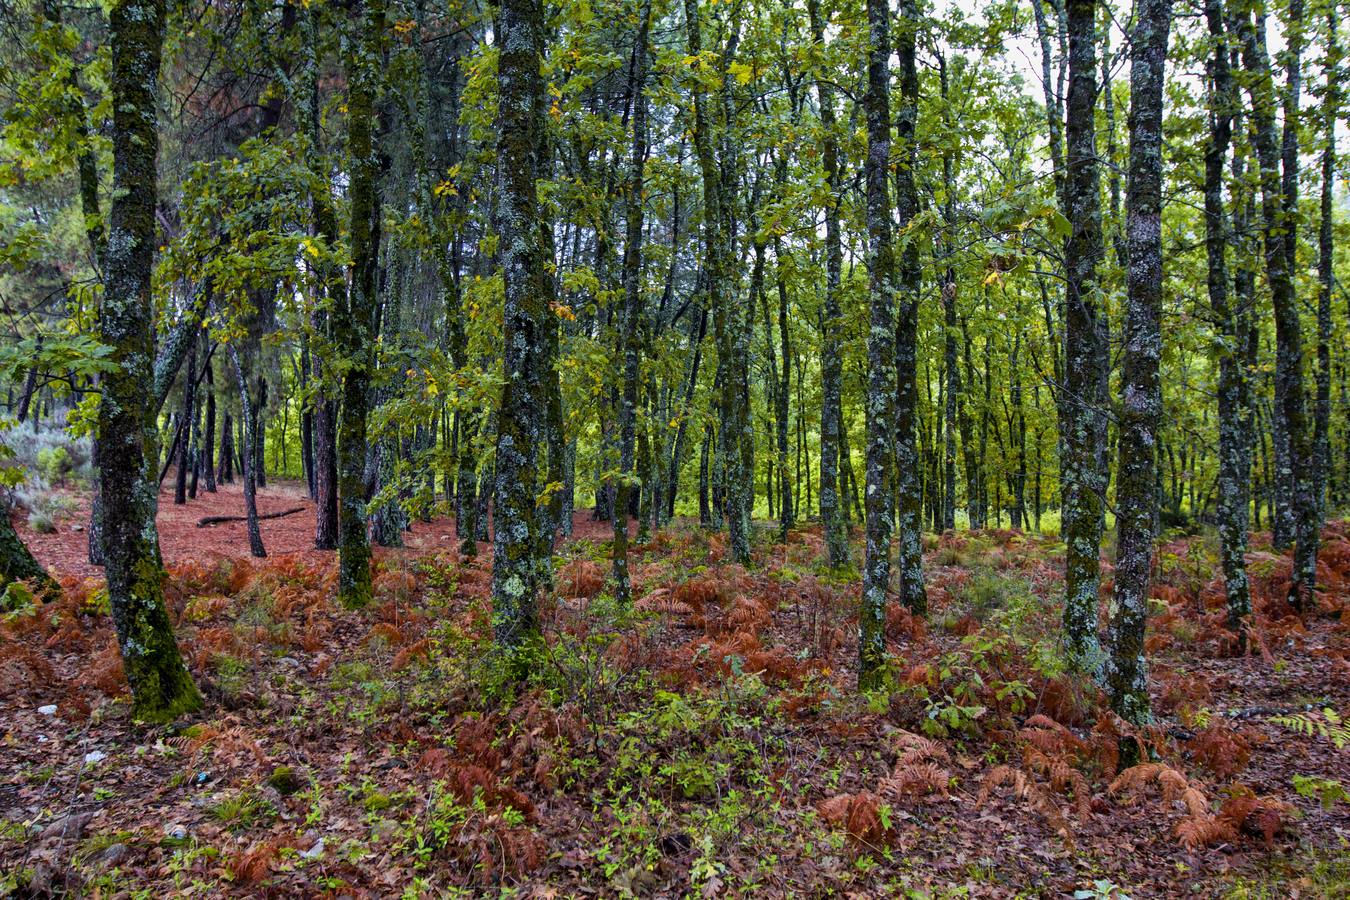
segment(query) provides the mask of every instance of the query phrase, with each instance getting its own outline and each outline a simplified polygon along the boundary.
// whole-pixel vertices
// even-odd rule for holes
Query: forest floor
[[[1344,897],[1350,894],[1350,728],[1350,528],[1339,522],[1326,530],[1318,611],[1296,618],[1284,602],[1290,561],[1257,535],[1249,559],[1258,614],[1256,647],[1235,655],[1210,538],[1177,538],[1161,546],[1150,641],[1155,726],[1138,735],[1157,762],[1120,770],[1121,731],[1094,689],[1061,671],[1057,644],[1062,544],[1005,530],[928,537],[924,544],[930,615],[925,623],[893,605],[886,620],[896,669],[890,691],[862,697],[855,690],[857,574],[828,569],[818,527],[793,531],[785,545],[761,527],[748,570],[724,561],[724,539],[683,520],[633,550],[634,609],[619,609],[604,593],[610,526],[578,513],[576,534],[559,548],[556,587],[541,609],[547,639],[525,685],[511,679],[490,644],[490,548],[461,557],[450,520],[414,524],[406,550],[376,550],[374,604],[358,612],[334,604],[335,556],[312,550],[312,510],[261,523],[269,558],[248,559],[242,522],[197,529],[199,517],[242,512],[239,491],[229,488],[177,508],[163,495],[159,524],[178,639],[207,701],[200,712],[166,729],[134,725],[97,572],[84,561],[84,507],[46,536],[17,525],[40,559],[62,577],[64,597],[44,608],[0,615],[0,894],[319,896],[807,896]],[[261,491],[263,513],[310,504],[294,484]]]

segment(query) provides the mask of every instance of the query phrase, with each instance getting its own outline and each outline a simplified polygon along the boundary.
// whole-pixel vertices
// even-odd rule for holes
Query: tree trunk
[[[205,479],[205,488],[208,493],[217,493],[217,486],[215,466],[216,400],[214,386],[214,362],[208,358],[205,368],[206,393],[205,406],[205,417],[201,450],[201,462]]]
[[[1302,375],[1303,355],[1300,317],[1293,274],[1289,265],[1293,226],[1287,219],[1286,198],[1290,185],[1281,186],[1279,149],[1276,140],[1274,87],[1265,45],[1263,20],[1259,31],[1245,12],[1237,25],[1254,123],[1252,138],[1260,165],[1265,259],[1275,321],[1276,341],[1275,406],[1283,416],[1283,429],[1289,448],[1287,459],[1293,486],[1292,501],[1296,543],[1289,601],[1298,612],[1312,607],[1318,540],[1316,503],[1313,494],[1314,445],[1306,414],[1306,401]],[[1296,61],[1290,73],[1298,71]]]
[[[887,179],[890,156],[889,6],[887,0],[867,0],[868,40],[867,86],[864,102],[867,125],[867,153],[865,162],[867,245],[869,280],[870,330],[867,345],[868,368],[867,411],[865,549],[859,624],[859,690],[877,689],[886,682],[885,615],[891,565],[890,546],[894,510],[891,480],[895,462],[893,432],[896,423],[895,304],[897,285]]]
[[[1126,202],[1127,296],[1120,416],[1119,460],[1116,499],[1118,538],[1114,613],[1110,627],[1110,656],[1106,678],[1112,710],[1134,726],[1146,725],[1150,719],[1145,642],[1157,500],[1154,481],[1156,437],[1162,414],[1162,394],[1159,370],[1162,352],[1161,320],[1163,281],[1161,226],[1163,168],[1162,162],[1163,93],[1172,0],[1141,0],[1132,39],[1129,173]]]
[[[180,434],[177,444],[178,471],[176,475],[174,501],[174,505],[185,505],[186,499],[188,469],[191,464],[191,433],[196,414],[195,405],[196,365],[198,340],[194,334],[194,339],[189,349],[183,372],[182,403],[180,414]]]
[[[1205,12],[1214,49],[1207,66],[1210,83],[1210,132],[1205,158],[1205,211],[1209,298],[1216,331],[1215,347],[1219,365],[1218,381],[1219,483],[1217,511],[1221,561],[1224,576],[1229,629],[1238,636],[1239,649],[1245,652],[1252,609],[1245,560],[1247,546],[1250,491],[1250,445],[1251,415],[1244,354],[1250,311],[1245,305],[1249,298],[1238,295],[1236,308],[1229,303],[1226,252],[1230,237],[1223,202],[1224,158],[1232,142],[1232,124],[1238,106],[1228,61],[1229,53],[1221,0],[1207,0]],[[1234,166],[1242,166],[1235,153]]]
[[[536,177],[545,106],[542,74],[544,12],[541,0],[502,0],[498,22],[501,52],[499,57],[498,166],[501,263],[503,276],[503,368],[505,374],[496,432],[492,590],[494,635],[498,644],[512,652],[537,639],[539,627],[537,609],[538,565],[537,454],[545,438],[544,407],[546,400],[541,363],[543,318],[551,313],[545,306],[547,272],[541,248]]]
[[[1330,456],[1332,301],[1334,286],[1334,181],[1336,169],[1336,125],[1339,112],[1340,92],[1338,67],[1341,61],[1336,13],[1332,10],[1327,17],[1327,43],[1326,84],[1322,110],[1324,127],[1321,180],[1318,277],[1316,397],[1314,419],[1315,468],[1313,494],[1317,510],[1316,520],[1319,528],[1325,518],[1331,462]]]
[[[110,347],[111,370],[103,376],[99,411],[100,471],[105,569],[110,606],[124,669],[133,696],[132,715],[142,721],[166,722],[199,707],[202,702],[180,655],[163,597],[163,571],[155,522],[158,501],[152,475],[159,453],[152,395],[145,388],[153,381],[153,304],[151,281],[155,247],[158,76],[165,25],[163,0],[119,0],[110,11],[114,186],[104,278],[105,290],[99,313],[101,339]]]
[[[647,145],[647,105],[644,89],[647,72],[647,38],[651,17],[651,0],[643,0],[634,47],[629,93],[633,99],[632,152],[626,201],[627,215],[622,277],[624,294],[618,358],[621,362],[620,447],[619,472],[613,529],[612,572],[615,584],[614,597],[622,605],[632,601],[628,567],[628,512],[630,495],[636,475],[634,468],[634,448],[638,395],[640,334],[642,313],[642,283],[643,187]]]
[[[266,554],[259,527],[256,499],[255,456],[245,449],[241,453],[241,470],[247,527],[251,555],[257,558],[265,558]],[[241,405],[240,421],[243,425],[243,437],[240,446],[246,448],[252,446],[256,438],[249,423],[257,421],[252,412],[246,378],[236,345],[230,343],[229,350],[237,381]]]
[[[822,165],[830,197],[825,208],[825,247],[826,281],[821,317],[821,405],[819,494],[820,512],[831,567],[840,567],[850,563],[845,505],[840,488],[841,439],[839,425],[841,419],[842,363],[840,340],[842,315],[840,297],[843,257],[839,223],[842,186],[833,86],[827,78],[818,77],[816,82],[821,130]],[[824,47],[824,22],[820,15],[819,0],[808,0],[807,5],[814,42]]]
[[[374,358],[377,274],[380,239],[379,154],[376,144],[377,102],[382,73],[385,11],[382,0],[366,0],[355,7],[361,18],[359,40],[352,40],[347,58],[349,131],[348,147],[351,169],[350,239],[351,279],[345,302],[333,310],[333,331],[336,344],[348,366],[343,378],[337,440],[338,495],[339,499],[338,544],[339,568],[338,599],[345,608],[365,607],[372,598],[365,467],[368,450],[367,417]]]
[[[1065,323],[1064,382],[1060,399],[1062,521],[1062,532],[1066,546],[1064,629],[1068,664],[1077,671],[1092,673],[1100,671],[1101,655],[1098,625],[1100,567],[1099,560],[1106,482],[1099,458],[1106,440],[1107,423],[1101,403],[1100,376],[1109,359],[1102,312],[1097,307],[1097,267],[1103,253],[1098,171],[1094,119],[1097,89],[1096,40],[1097,0],[1068,0],[1068,24],[1070,51],[1067,114],[1067,152],[1064,207],[1071,229],[1065,248],[1067,285]]]
[[[900,600],[911,611],[922,616],[927,614],[927,601],[922,569],[922,536],[921,501],[916,444],[918,321],[922,275],[918,236],[911,236],[905,243],[899,266],[900,296],[895,351],[897,381],[895,459],[900,490],[898,513]],[[920,212],[915,172],[918,159],[916,129],[918,117],[919,87],[916,62],[916,33],[921,19],[917,0],[901,0],[900,37],[897,48],[900,69],[901,105],[897,121],[897,138],[900,143],[900,162],[896,168],[897,193],[896,204],[900,226],[905,229]]]

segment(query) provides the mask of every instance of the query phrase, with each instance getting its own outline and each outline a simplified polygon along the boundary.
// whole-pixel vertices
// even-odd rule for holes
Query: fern
[[[1344,748],[1350,741],[1350,726],[1333,708],[1323,708],[1320,715],[1314,712],[1270,717],[1271,722],[1309,738],[1320,737],[1329,741],[1339,750]]]

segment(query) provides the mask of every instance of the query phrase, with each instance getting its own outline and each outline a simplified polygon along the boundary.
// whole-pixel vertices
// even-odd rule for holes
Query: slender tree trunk
[[[541,0],[502,0],[498,21],[499,43],[498,179],[501,259],[504,287],[503,335],[505,376],[496,431],[492,591],[494,635],[498,644],[512,652],[538,638],[537,594],[539,569],[535,557],[538,546],[538,451],[544,442],[546,396],[541,363],[543,318],[551,313],[545,306],[547,272],[540,242],[539,211],[535,184],[545,107],[542,73],[544,10]]]
[[[1161,226],[1163,167],[1162,152],[1163,94],[1172,0],[1141,0],[1132,37],[1129,175],[1126,201],[1127,293],[1116,505],[1118,537],[1114,614],[1110,626],[1110,656],[1105,679],[1113,711],[1135,726],[1150,721],[1145,642],[1157,499],[1154,480],[1156,437],[1162,414],[1162,394],[1159,370],[1162,352],[1161,320],[1163,281]]]
[[[647,38],[651,17],[651,0],[643,0],[633,52],[629,94],[633,97],[632,142],[629,183],[627,187],[627,216],[623,270],[624,303],[621,333],[622,389],[620,411],[620,448],[619,475],[615,508],[612,564],[616,601],[625,605],[632,601],[628,567],[628,512],[630,495],[636,475],[634,468],[634,447],[638,396],[640,336],[643,303],[642,288],[643,185],[647,150],[647,104],[644,92],[647,70]]]
[[[218,473],[218,482],[223,483],[233,483],[234,441],[233,435],[234,431],[230,412],[226,410],[223,416],[221,433],[220,458]]]
[[[894,508],[891,480],[895,464],[893,432],[896,422],[895,299],[898,287],[891,226],[892,214],[887,182],[891,147],[889,102],[890,12],[888,0],[867,0],[868,40],[867,88],[864,100],[867,124],[867,154],[865,163],[867,244],[869,279],[870,328],[867,346],[868,353],[865,551],[859,625],[859,689],[866,690],[881,687],[886,677],[885,614],[891,567],[890,547]]]
[[[317,492],[314,465],[314,430],[313,401],[309,394],[309,376],[312,366],[307,339],[302,339],[300,360],[297,372],[300,390],[304,399],[302,405],[300,423],[301,457],[302,467],[308,494],[311,500],[317,500]]]
[[[241,449],[241,475],[243,479],[243,491],[245,503],[247,529],[251,555],[259,559],[267,556],[260,532],[256,500],[257,483],[255,476],[256,456],[245,449]],[[241,405],[240,421],[243,425],[243,439],[239,447],[246,448],[252,446],[256,438],[249,423],[257,421],[252,412],[246,377],[240,361],[238,350],[234,344],[229,344],[229,350],[237,381]]]
[[[191,452],[192,448],[191,433],[196,416],[195,399],[197,346],[199,342],[195,337],[189,349],[183,374],[183,394],[180,418],[180,438],[178,444],[178,467],[175,484],[174,505],[184,505],[186,501],[188,470],[192,463]]]
[[[206,392],[205,407],[205,418],[201,451],[201,463],[205,479],[205,488],[208,493],[217,493],[217,487],[215,465],[216,403],[214,384],[214,362],[208,357],[205,369]]]
[[[382,73],[385,11],[382,0],[364,0],[358,5],[360,38],[351,42],[347,63],[349,87],[348,108],[349,128],[348,147],[351,169],[351,277],[345,305],[334,311],[334,339],[348,366],[343,378],[337,441],[339,516],[339,603],[348,608],[364,607],[371,599],[370,545],[365,475],[368,406],[374,359],[377,271],[380,239],[379,154],[376,144],[377,97]]]
[[[158,78],[166,17],[163,0],[119,0],[110,10],[111,71],[109,81],[112,94],[114,187],[105,270],[105,291],[99,314],[102,341],[111,348],[109,359],[115,367],[102,379],[99,418],[100,443],[99,472],[103,510],[103,546],[109,600],[123,666],[133,697],[133,717],[144,721],[166,722],[200,706],[201,699],[181,658],[164,600],[162,566],[155,523],[158,502],[152,471],[158,457],[158,434],[148,386],[153,381],[153,304],[151,282],[155,243]]]
[[[1229,52],[1221,0],[1207,0],[1205,12],[1214,49],[1208,64],[1210,87],[1210,133],[1205,158],[1205,207],[1208,292],[1216,330],[1215,348],[1219,364],[1218,386],[1219,482],[1217,511],[1229,627],[1238,637],[1240,650],[1245,651],[1252,609],[1245,560],[1247,546],[1250,491],[1250,443],[1251,415],[1244,353],[1250,310],[1243,307],[1249,298],[1238,295],[1236,308],[1230,304],[1226,254],[1230,236],[1223,198],[1224,158],[1232,142],[1232,124],[1237,105],[1228,59]]]
[[[1274,87],[1265,47],[1264,26],[1254,27],[1249,14],[1242,15],[1237,28],[1255,125],[1252,136],[1259,162],[1266,269],[1274,311],[1276,338],[1276,407],[1282,413],[1293,487],[1293,509],[1296,541],[1289,601],[1298,612],[1311,608],[1316,577],[1316,561],[1318,541],[1317,512],[1313,489],[1314,450],[1312,430],[1308,424],[1302,372],[1303,356],[1300,317],[1293,274],[1289,265],[1293,226],[1287,219],[1286,201],[1288,185],[1281,186],[1279,148],[1276,141]]]
[[[916,445],[918,322],[922,275],[918,236],[911,236],[905,243],[899,266],[899,315],[897,320],[895,354],[897,375],[895,457],[899,487],[898,516],[900,599],[909,610],[922,616],[927,614],[927,601],[922,569],[922,529],[921,496]],[[897,47],[901,87],[901,103],[897,123],[897,138],[900,144],[900,161],[896,168],[897,194],[896,205],[900,226],[905,229],[920,212],[915,172],[918,161],[916,131],[918,115],[919,89],[916,61],[916,33],[921,19],[917,0],[901,0],[900,35]]]
[[[1070,51],[1066,138],[1067,150],[1064,207],[1072,231],[1066,243],[1065,373],[1060,402],[1061,438],[1062,531],[1066,546],[1064,630],[1068,664],[1080,672],[1099,673],[1101,657],[1098,623],[1100,569],[1099,560],[1106,482],[1099,458],[1106,440],[1107,422],[1101,405],[1100,374],[1108,354],[1099,302],[1097,266],[1103,254],[1099,178],[1094,121],[1096,98],[1096,0],[1068,0],[1068,24]]]
[[[842,316],[840,300],[843,255],[839,224],[842,182],[834,102],[834,89],[828,78],[817,76],[816,83],[822,136],[821,141],[822,165],[830,195],[825,210],[825,247],[826,281],[821,317],[821,405],[819,494],[820,512],[831,566],[839,567],[850,562],[845,506],[840,489],[841,438],[839,428],[841,417],[842,369],[840,338]],[[814,42],[824,47],[824,22],[820,15],[819,0],[808,0],[807,5]]]
[[[1320,207],[1318,276],[1316,397],[1314,419],[1315,469],[1313,493],[1317,509],[1316,521],[1319,528],[1325,518],[1328,496],[1328,482],[1332,473],[1330,452],[1332,303],[1334,284],[1334,182],[1336,170],[1336,127],[1340,104],[1339,68],[1342,61],[1338,37],[1337,13],[1333,10],[1327,14],[1326,83],[1323,104],[1323,141]]]

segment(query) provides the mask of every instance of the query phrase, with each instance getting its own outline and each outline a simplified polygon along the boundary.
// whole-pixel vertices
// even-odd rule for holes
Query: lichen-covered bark
[[[864,100],[867,128],[867,154],[865,162],[867,245],[869,288],[868,380],[866,398],[865,548],[859,623],[859,689],[879,688],[884,682],[886,660],[884,626],[891,567],[890,548],[894,510],[891,480],[895,462],[893,430],[896,422],[895,301],[897,283],[887,177],[891,147],[889,89],[889,8],[887,0],[867,0],[868,40],[867,88]]]
[[[45,597],[54,597],[60,588],[55,581],[32,555],[12,524],[9,509],[0,503],[0,592],[4,591],[13,581],[27,581],[33,586],[35,593]]]
[[[895,462],[899,485],[898,512],[898,556],[900,601],[915,614],[926,615],[927,601],[922,570],[922,496],[918,454],[916,446],[917,398],[918,311],[922,285],[922,271],[918,236],[906,233],[899,265],[899,304],[895,343],[896,391],[895,428]],[[917,0],[902,0],[897,47],[902,104],[897,117],[897,139],[900,145],[900,160],[896,167],[897,196],[896,206],[901,229],[907,229],[920,210],[915,172],[918,160],[916,134],[919,92],[916,58],[916,34],[920,19]]]
[[[1099,172],[1094,121],[1097,90],[1096,39],[1096,0],[1071,0],[1068,4],[1069,69],[1064,204],[1071,231],[1065,247],[1066,291],[1064,326],[1064,374],[1060,399],[1062,535],[1066,545],[1064,628],[1065,651],[1069,665],[1077,671],[1093,673],[1100,671],[1101,653],[1098,626],[1100,567],[1099,559],[1106,481],[1102,457],[1108,424],[1103,409],[1102,373],[1108,361],[1104,316],[1100,304],[1097,268],[1103,254]]]
[[[1295,553],[1289,600],[1298,611],[1310,608],[1315,584],[1318,541],[1317,506],[1313,493],[1314,446],[1307,416],[1303,373],[1302,333],[1296,290],[1287,243],[1291,230],[1285,200],[1288,185],[1281,185],[1281,161],[1275,123],[1275,93],[1265,42],[1263,16],[1258,27],[1253,24],[1250,10],[1242,10],[1236,24],[1246,76],[1243,82],[1251,99],[1252,139],[1260,168],[1262,223],[1265,262],[1275,322],[1276,342],[1275,405],[1283,414],[1283,427],[1288,441],[1293,490],[1292,501],[1295,531]]]
[[[370,547],[365,475],[368,406],[374,361],[380,199],[378,191],[379,158],[375,140],[377,87],[380,83],[385,12],[381,0],[368,0],[357,7],[361,14],[355,23],[360,33],[349,43],[348,70],[348,152],[351,168],[350,223],[351,279],[344,303],[333,309],[333,337],[346,363],[337,432],[339,601],[348,608],[362,607],[371,601]]]
[[[249,538],[251,556],[259,558],[267,557],[260,532],[256,498],[257,483],[256,476],[257,456],[246,449],[240,455],[242,467],[243,489],[246,512],[246,528]],[[252,408],[246,381],[237,346],[230,344],[229,351],[236,378],[241,406],[241,422],[244,433],[244,448],[252,447],[256,439],[253,430],[256,426],[249,424],[256,421]]]
[[[694,145],[703,187],[703,239],[705,258],[705,301],[712,314],[717,351],[719,429],[713,473],[713,521],[716,526],[725,511],[728,531],[728,551],[733,560],[744,565],[750,562],[750,514],[753,497],[753,470],[745,464],[752,434],[748,406],[749,327],[735,301],[735,277],[730,231],[732,213],[725,183],[731,173],[729,144],[724,142],[720,167],[715,145],[707,95],[700,84],[692,87],[694,114]],[[688,54],[697,58],[703,53],[701,24],[697,0],[684,0]],[[733,19],[727,50],[722,56],[723,65],[730,62],[740,22]],[[731,85],[736,79],[725,78],[722,99],[724,112],[731,107]],[[725,504],[716,501],[720,487],[724,489]]]
[[[817,77],[816,84],[821,132],[821,158],[829,199],[825,209],[825,257],[826,279],[821,316],[821,408],[819,482],[819,508],[831,567],[845,566],[850,560],[847,529],[839,485],[839,471],[841,447],[839,428],[842,390],[841,324],[840,289],[843,259],[839,220],[842,187],[833,86],[827,77]],[[807,6],[813,39],[818,44],[824,45],[824,25],[817,0],[808,0]]]
[[[624,294],[621,334],[622,387],[620,405],[620,447],[619,476],[613,520],[614,526],[612,565],[616,600],[625,604],[631,602],[628,562],[628,516],[632,483],[635,476],[635,435],[638,395],[640,331],[643,304],[642,289],[643,182],[647,152],[647,104],[644,90],[647,72],[647,38],[651,17],[651,0],[644,0],[635,39],[629,93],[633,97],[632,150],[626,200],[627,214],[622,278]]]
[[[198,341],[198,335],[195,330],[188,350],[183,380],[181,415],[184,430],[178,453],[178,467],[175,480],[174,505],[184,505],[187,499],[188,470],[192,463],[192,442],[190,432],[194,425],[196,416],[196,352]]]
[[[326,373],[321,352],[313,355],[313,374],[320,386],[313,398],[313,431],[314,487],[316,511],[315,548],[332,551],[338,544],[337,406],[328,383],[332,376]],[[339,237],[337,220],[328,186],[328,177],[322,140],[323,134],[318,89],[320,76],[318,55],[320,10],[311,6],[305,12],[305,123],[310,143],[313,188],[310,201],[315,233],[331,248],[338,246]],[[346,284],[339,267],[325,260],[317,273],[320,289],[335,309],[345,305]],[[311,325],[315,334],[328,341],[332,341],[331,318],[321,307],[312,314]]]
[[[544,111],[542,64],[544,11],[541,0],[504,0],[500,6],[498,82],[499,90],[497,175],[499,190],[499,234],[504,293],[503,330],[503,390],[497,419],[494,491],[493,630],[498,645],[513,651],[533,641],[538,633],[537,595],[538,585],[538,455],[545,438],[545,397],[541,361],[544,319],[547,315],[544,259],[541,251],[536,177]]]
[[[1330,10],[1327,17],[1326,73],[1322,112],[1323,122],[1323,146],[1321,164],[1321,179],[1318,274],[1316,398],[1314,417],[1315,468],[1313,492],[1319,526],[1325,517],[1331,468],[1330,446],[1331,384],[1332,297],[1334,288],[1334,181],[1337,163],[1335,141],[1336,124],[1340,111],[1341,92],[1338,69],[1342,62],[1338,33],[1337,12]]]
[[[1238,296],[1233,304],[1229,299],[1226,253],[1230,235],[1223,197],[1224,160],[1231,143],[1236,97],[1229,65],[1229,49],[1220,0],[1206,0],[1205,13],[1214,47],[1207,65],[1210,87],[1210,133],[1205,155],[1205,208],[1208,294],[1215,327],[1215,351],[1218,361],[1218,459],[1217,512],[1221,563],[1224,576],[1229,628],[1238,636],[1241,647],[1245,648],[1252,609],[1245,560],[1248,539],[1251,411],[1244,358],[1250,315],[1246,297]]]
[[[1127,292],[1116,505],[1118,531],[1114,613],[1110,625],[1110,654],[1105,678],[1112,709],[1129,723],[1142,726],[1150,720],[1146,659],[1144,649],[1158,497],[1155,487],[1156,438],[1162,412],[1160,369],[1162,350],[1161,319],[1163,283],[1161,224],[1162,192],[1162,131],[1164,78],[1171,14],[1171,0],[1141,0],[1132,37],[1129,175],[1126,202]]]
[[[152,396],[146,389],[154,375],[152,272],[155,238],[158,81],[166,12],[162,0],[120,0],[110,10],[111,76],[113,118],[114,189],[105,263],[105,293],[100,308],[100,331],[115,366],[101,383],[99,479],[102,497],[105,570],[111,610],[125,673],[133,695],[133,716],[144,721],[166,722],[200,705],[201,699],[181,658],[163,597],[163,577],[156,526],[157,484],[152,471],[158,461],[158,438]]]

